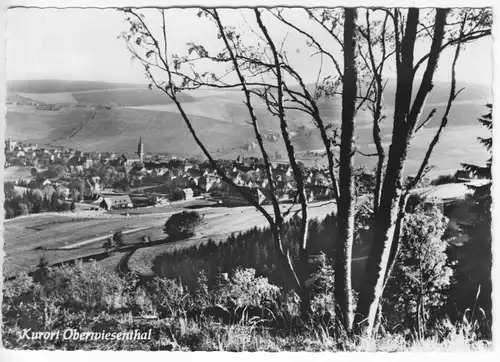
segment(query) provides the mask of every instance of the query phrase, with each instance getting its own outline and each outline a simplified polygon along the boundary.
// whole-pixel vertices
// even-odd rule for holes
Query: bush
[[[445,291],[449,288],[453,272],[449,265],[446,252],[447,242],[442,238],[447,227],[448,219],[444,217],[438,209],[434,208],[424,212],[421,208],[415,214],[407,214],[401,238],[401,246],[395,266],[385,291],[386,303],[386,314],[389,326],[399,324],[423,330],[434,321],[430,318],[436,315],[437,310],[445,304],[446,298]]]
[[[213,292],[219,303],[223,305],[228,309],[232,310],[240,308],[255,308],[262,309],[269,308],[275,304],[280,293],[280,288],[269,283],[268,279],[264,277],[256,277],[256,273],[255,269],[244,269],[238,268],[230,278],[221,280]]]
[[[27,215],[29,211],[28,205],[27,205],[23,203],[19,203],[18,214],[21,215]]]
[[[177,240],[181,240],[190,237],[194,235],[195,228],[201,223],[202,217],[198,212],[194,211],[183,211],[183,212],[175,214],[170,217],[165,224],[164,232],[168,234],[171,237]]]
[[[320,260],[320,266],[318,271],[313,275],[308,283],[313,294],[313,298],[311,300],[311,311],[318,316],[335,315],[334,285],[334,270],[331,264],[327,260],[325,254],[322,254]]]
[[[441,175],[437,177],[431,181],[431,185],[436,186],[445,184],[454,183],[456,180],[455,175],[449,174],[445,175]]]
[[[14,217],[15,215],[14,210],[10,208],[6,208],[8,209],[5,209],[5,219],[10,219]]]
[[[124,234],[120,231],[116,231],[113,236],[113,240],[114,244],[118,246],[122,246],[124,242],[123,235]]]
[[[102,268],[96,263],[54,268],[48,267],[46,259],[41,258],[36,274],[45,278],[30,277],[26,274],[19,274],[15,279],[7,281],[3,284],[2,325],[2,342],[5,347],[11,349],[76,350],[80,349],[91,350],[186,350],[221,351],[335,351],[339,348],[358,351],[400,351],[417,350],[451,351],[457,348],[467,351],[477,350],[486,351],[491,350],[491,344],[477,339],[476,328],[470,315],[463,322],[453,323],[445,321],[432,330],[428,338],[411,341],[405,340],[403,333],[391,333],[368,340],[363,338],[355,345],[330,334],[325,326],[313,320],[312,324],[282,324],[279,313],[286,314],[284,303],[278,304],[278,298],[286,298],[277,287],[269,283],[266,278],[257,277],[254,269],[237,269],[230,278],[220,274],[220,282],[213,288],[208,288],[206,277],[200,273],[198,289],[193,293],[179,281],[155,278],[146,282],[132,273],[121,278],[115,273]],[[61,340],[35,340],[19,338],[23,328],[48,332],[73,328],[81,332],[129,332],[137,329],[144,331],[152,330],[151,341]],[[324,259],[312,289],[318,295],[331,296],[333,272]],[[231,317],[221,322],[213,320],[221,310]],[[327,305],[318,300],[321,306]]]
[[[189,298],[189,290],[179,282],[174,280],[161,278],[156,277],[148,283],[146,289],[150,291],[149,296],[152,306],[158,313],[160,317],[174,317],[184,313],[186,310],[189,303],[188,296]]]

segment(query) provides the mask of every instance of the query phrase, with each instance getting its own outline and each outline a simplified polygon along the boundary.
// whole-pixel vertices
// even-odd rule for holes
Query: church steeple
[[[142,137],[141,135],[138,145],[138,149],[137,153],[139,157],[141,162],[143,161],[144,157],[144,146],[142,142]]]

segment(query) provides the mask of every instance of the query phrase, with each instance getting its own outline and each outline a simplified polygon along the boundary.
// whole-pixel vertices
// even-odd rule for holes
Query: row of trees
[[[166,253],[158,255],[153,262],[153,273],[169,278],[179,277],[188,285],[195,286],[199,272],[204,270],[210,282],[215,280],[216,276],[222,272],[230,272],[239,267],[252,268],[268,277],[279,285],[287,285],[287,276],[280,267],[280,255],[275,251],[271,228],[260,229],[254,228],[249,231],[237,234],[233,234],[224,242],[217,243],[211,240],[204,244],[180,250],[174,253]],[[334,215],[329,215],[323,221],[311,220],[309,227],[309,242],[314,250],[314,254],[327,253],[331,256],[331,250],[325,236],[329,234],[335,226]],[[300,252],[294,240],[296,234],[300,228],[301,222],[300,217],[295,217],[285,224],[283,242],[289,247],[291,260],[298,260]],[[182,223],[177,222],[171,218],[166,222],[166,228],[171,229],[194,232],[191,227],[195,227],[190,222],[189,229]]]
[[[37,213],[53,211],[65,211],[76,210],[75,201],[68,202],[63,200],[65,199],[55,191],[49,194],[45,194],[39,188],[34,190],[28,190],[22,195],[17,193],[13,196],[6,199],[4,203],[5,218],[8,219],[13,218],[16,216],[26,215],[32,213]]]
[[[384,326],[390,329],[402,324],[409,329],[418,331],[423,338],[429,327],[436,323],[442,309],[448,300],[453,271],[447,255],[447,243],[443,236],[447,226],[447,219],[436,209],[427,210],[417,209],[417,213],[407,214],[401,238],[402,246],[393,274],[387,286],[384,296],[385,319]],[[199,273],[203,271],[209,286],[216,283],[221,273],[229,273],[239,268],[248,268],[255,269],[258,275],[263,275],[277,285],[287,284],[287,275],[279,266],[279,256],[274,247],[272,234],[269,228],[261,229],[255,228],[246,232],[232,235],[226,240],[218,243],[211,240],[204,244],[156,256],[153,262],[152,270],[157,275],[168,278],[178,278],[186,285],[195,290],[197,286]],[[310,261],[308,267],[309,274],[308,285],[313,285],[319,269],[332,264],[327,261],[335,257],[327,236],[334,232],[337,226],[334,215],[329,215],[322,221],[310,220],[308,239],[312,255],[316,255],[316,261]],[[300,258],[300,251],[294,240],[300,229],[301,221],[298,216],[285,223],[284,241],[294,262]],[[356,236],[355,249],[361,251],[370,237],[360,229],[360,234]],[[167,222],[170,228],[179,229],[179,222],[174,218]],[[322,254],[326,256],[326,264],[317,257]],[[363,267],[362,262],[356,269],[358,276]],[[462,303],[458,295],[454,295],[455,303]],[[357,219],[361,219],[365,216],[360,212]],[[357,282],[356,289],[360,289],[362,284]],[[310,299],[314,296],[314,292],[310,290]],[[333,274],[327,282],[332,283]]]
[[[304,313],[309,310],[308,287],[308,208],[302,175],[297,164],[296,153],[288,127],[287,115],[290,110],[299,110],[312,120],[322,139],[327,159],[332,188],[337,202],[336,233],[327,235],[335,260],[335,299],[338,306],[338,315],[345,330],[373,334],[380,311],[380,300],[395,264],[401,244],[401,231],[405,222],[405,208],[409,193],[426,173],[429,159],[447,124],[449,113],[458,94],[455,67],[464,44],[491,35],[491,9],[429,9],[371,8],[302,9],[305,23],[298,24],[292,20],[290,10],[280,8],[264,9],[255,8],[243,12],[253,36],[245,34],[231,23],[230,16],[234,10],[200,9],[198,16],[211,22],[216,28],[218,49],[206,44],[189,43],[187,54],[182,56],[172,53],[169,41],[176,29],[168,29],[168,9],[154,9],[161,25],[158,29],[154,13],[145,15],[136,9],[123,9],[130,29],[122,35],[128,49],[143,67],[150,82],[150,88],[156,87],[173,101],[196,142],[213,166],[217,166],[210,152],[204,145],[184,108],[178,92],[202,88],[241,89],[248,110],[249,120],[264,161],[271,194],[275,194],[271,168],[254,105],[256,101],[263,101],[268,111],[277,121],[297,187],[297,202],[301,205],[300,226],[291,246],[284,242],[284,219],[276,198],[272,197],[273,215],[268,212],[228,178],[225,173],[217,169],[221,179],[238,191],[263,214],[269,223],[279,267],[287,275],[286,284],[300,293]],[[371,115],[377,160],[376,185],[372,192],[373,215],[371,248],[356,310],[353,305],[352,276],[352,253],[355,231],[355,183],[354,158],[358,150],[355,142],[356,114],[362,107]],[[403,176],[412,137],[437,113],[435,109],[421,119],[425,103],[433,88],[433,80],[443,52],[455,46],[450,75],[450,91],[436,132],[412,181],[405,184]],[[270,24],[282,25],[304,39],[309,48],[308,55],[321,57],[316,84],[312,87],[304,81],[304,76],[288,57],[284,40],[270,30]],[[389,116],[384,106],[385,90],[389,78],[385,70],[390,67],[395,69],[396,87],[393,103],[392,137],[389,149],[383,147],[380,123]],[[332,98],[339,99],[342,106],[339,142],[336,137],[336,129],[322,115],[320,103]],[[299,257],[293,261],[290,253],[294,248],[299,250]],[[223,68],[219,73],[212,70]]]

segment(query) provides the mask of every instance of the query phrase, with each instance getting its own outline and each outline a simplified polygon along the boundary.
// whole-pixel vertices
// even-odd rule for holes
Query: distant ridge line
[[[97,90],[128,88],[139,89],[147,89],[148,84],[119,82],[121,83],[97,81],[77,81],[67,80],[45,79],[39,79],[35,80],[13,80],[7,81],[7,91],[11,92],[30,93],[52,93],[73,92],[77,92]]]

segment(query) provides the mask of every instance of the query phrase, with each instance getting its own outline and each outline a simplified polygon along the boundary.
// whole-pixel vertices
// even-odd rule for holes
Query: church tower
[[[10,152],[12,152],[13,151],[15,147],[15,143],[11,141],[10,136],[8,140],[6,140],[6,146],[5,148]]]
[[[141,162],[144,160],[144,146],[142,142],[142,138],[141,136],[138,145],[138,149],[137,153],[139,157]]]

